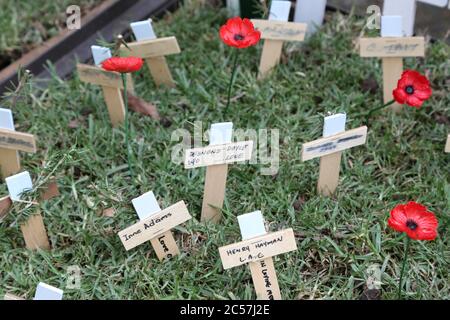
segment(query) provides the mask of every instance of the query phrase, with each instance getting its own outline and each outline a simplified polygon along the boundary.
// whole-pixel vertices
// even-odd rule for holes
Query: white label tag
[[[62,300],[63,296],[63,290],[57,288],[41,282],[41,283],[38,284],[35,295],[34,300]]]
[[[216,123],[211,125],[209,136],[210,145],[217,145],[222,144],[231,143],[232,136],[233,124],[232,122],[225,122],[223,123]]]
[[[137,41],[139,41],[150,40],[158,38],[154,32],[151,19],[148,20],[140,21],[132,23],[130,25],[132,29]]]
[[[346,114],[344,113],[341,113],[330,116],[324,118],[323,137],[326,137],[334,135],[345,131],[346,119]]]
[[[402,16],[396,15],[398,16],[382,16],[381,19],[381,36],[384,37],[401,37],[403,36],[402,25],[403,27],[402,20],[403,22]]]
[[[8,191],[10,195],[11,200],[14,201],[20,200],[21,194],[26,191],[32,190],[33,187],[31,177],[28,171],[25,171],[18,174],[8,177],[5,178],[5,183],[6,181]]]
[[[92,48],[91,49],[95,65],[100,66],[103,61],[112,57],[111,50],[108,48],[95,45],[90,47]]]
[[[269,20],[278,21],[288,21],[289,19],[289,15],[291,6],[291,2],[289,1],[272,1],[269,17]]]
[[[12,112],[10,109],[0,108],[0,128],[15,131],[14,122]]]
[[[237,217],[243,241],[247,239],[263,235],[267,233],[265,226],[263,217],[261,211],[255,211],[255,212],[244,214]]]
[[[151,191],[150,191],[136,198],[132,199],[132,203],[134,207],[134,208],[138,215],[140,220],[143,220],[161,211],[161,209],[159,205],[153,192]]]

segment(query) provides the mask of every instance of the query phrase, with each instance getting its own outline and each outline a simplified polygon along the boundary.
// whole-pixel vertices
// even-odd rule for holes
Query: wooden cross
[[[383,15],[390,16],[399,15],[397,16],[402,16],[402,31],[405,36],[412,36],[414,33],[414,28],[416,12],[416,3],[417,1],[431,5],[442,7],[446,7],[448,0],[384,0]]]
[[[423,57],[425,54],[425,41],[423,37],[402,37],[402,20],[401,16],[381,16],[381,37],[373,38],[360,38],[360,57],[378,57],[382,58],[383,70],[383,81],[384,103],[387,103],[393,99],[393,90],[395,89],[403,71],[403,58],[408,57]],[[391,108],[397,112],[402,111],[402,104],[394,103]]]
[[[83,64],[77,64],[78,75],[81,81],[101,86],[103,91],[105,102],[107,106],[111,122],[113,126],[117,126],[125,121],[125,107],[121,90],[123,90],[123,85],[122,78],[120,73],[103,70],[100,66],[103,61],[112,56],[109,48],[97,46],[92,46],[91,48],[96,66],[94,66]],[[132,93],[134,93],[134,89],[132,79],[130,74],[127,74],[127,90]]]
[[[228,164],[250,160],[252,155],[253,141],[246,141],[231,143],[233,125],[230,121],[226,123],[216,123],[212,125],[209,135],[210,146],[206,147],[196,148],[186,150],[184,168],[189,169],[207,166],[206,172],[202,208],[201,217],[201,221],[208,221],[214,223],[218,223],[222,218],[221,210],[223,205],[225,194],[228,169]]]
[[[48,300],[46,301],[54,300],[58,300],[58,301],[63,299],[63,290],[54,287],[42,282],[40,282],[37,287],[36,290],[35,295],[33,300]],[[11,294],[7,293],[4,297],[4,300],[25,300],[24,298]]]
[[[140,197],[132,200],[133,205],[140,218],[140,222],[134,224],[118,233],[121,241],[127,251],[132,249],[145,242],[150,240],[153,247],[160,261],[161,260],[179,254],[179,250],[170,230],[192,218],[189,213],[184,201],[180,201],[173,205],[163,210],[161,210],[152,192],[148,192]]]
[[[317,188],[319,193],[325,196],[328,196],[334,193],[337,187],[339,179],[341,157],[342,151],[354,147],[365,144],[367,136],[367,127],[363,126],[345,132],[346,114],[336,114],[324,118],[323,138],[319,139],[315,141],[303,144],[302,151],[302,162],[319,157],[321,158],[320,163],[318,186]]]
[[[261,211],[256,211],[251,213],[238,216],[238,220],[243,241],[219,248],[219,252],[224,270],[249,263],[251,273],[257,297],[257,299],[264,300],[281,300],[281,296],[276,273],[272,257],[288,252],[297,250],[297,247],[293,229],[288,229],[271,233],[267,233]]]
[[[1,174],[3,178],[7,177],[20,171],[20,159],[18,151],[34,153],[36,152],[36,140],[34,135],[18,132],[15,131],[14,123],[12,113],[9,109],[0,108],[0,160]]]
[[[252,20],[255,28],[261,31],[261,38],[265,39],[259,68],[259,79],[265,78],[276,65],[278,65],[280,60],[284,41],[303,41],[305,36],[306,28],[306,24],[300,23],[288,22],[291,5],[291,1],[272,1],[272,3],[268,20]]]
[[[319,27],[323,24],[326,8],[327,0],[313,0],[315,1],[307,0],[297,0],[295,8],[294,22],[307,23],[307,35],[310,35],[316,32]]]
[[[20,226],[25,242],[27,249],[32,250],[42,249],[43,250],[50,250],[50,245],[42,216],[38,210],[37,212],[30,216],[27,221]],[[0,219],[4,218],[11,208],[14,202],[20,202],[22,193],[33,189],[33,184],[29,172],[25,171],[18,174],[5,178],[9,194],[9,195],[0,199]],[[41,200],[48,200],[59,195],[58,187],[56,181],[51,181],[47,186],[41,196]]]
[[[131,55],[143,58],[148,66],[156,85],[158,86],[165,85],[169,87],[175,87],[175,83],[173,79],[165,57],[166,55],[179,54],[181,51],[175,37],[157,38],[152,27],[151,20],[148,20],[131,23],[131,27],[136,38],[137,42],[127,44],[128,48],[124,46],[121,47],[121,52],[125,55]]]
[[[446,141],[445,151],[446,153],[450,153],[450,133],[447,137],[447,143]]]

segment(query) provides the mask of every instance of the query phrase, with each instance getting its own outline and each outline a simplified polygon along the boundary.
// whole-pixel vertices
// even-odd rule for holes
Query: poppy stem
[[[367,119],[370,118],[370,117],[374,112],[389,106],[395,103],[395,100],[392,100],[387,103],[379,107],[377,107],[373,109],[370,110],[367,116]]]
[[[233,84],[237,69],[238,63],[238,52],[239,51],[235,50],[234,57],[233,67],[231,76],[228,88],[228,93],[227,104],[225,110],[227,110],[230,104],[231,100],[231,96],[232,88]]]
[[[127,157],[128,166],[131,176],[134,176],[131,162],[131,153],[129,141],[129,119],[128,102],[127,81],[127,77],[126,73],[121,73],[123,84],[124,89],[123,90],[125,110],[125,137],[126,139]]]
[[[406,267],[408,255],[410,244],[410,239],[407,235],[406,240],[406,246],[403,261],[402,267],[400,275],[399,283],[398,288],[398,300],[402,299],[401,298],[401,293],[403,281],[403,278]]]

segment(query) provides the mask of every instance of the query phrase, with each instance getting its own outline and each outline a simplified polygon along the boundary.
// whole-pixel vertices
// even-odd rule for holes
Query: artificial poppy
[[[108,71],[113,71],[121,73],[128,73],[135,72],[141,69],[143,62],[142,58],[136,57],[113,57],[102,61],[102,68]]]
[[[253,24],[250,20],[246,18],[242,19],[239,17],[235,17],[228,20],[227,23],[220,28],[220,36],[223,42],[229,46],[240,48],[245,48],[256,45],[259,41],[261,37],[260,31],[256,30]]]
[[[390,217],[388,220],[388,225],[395,230],[401,232],[405,232],[411,239],[418,240],[434,240],[437,235],[438,220],[433,213],[428,211],[426,207],[415,202],[409,202],[405,205],[401,204],[396,206],[390,213]]]
[[[412,70],[407,70],[403,72],[401,77],[398,82],[397,87],[393,92],[394,99],[401,104],[407,104],[410,106],[418,108],[422,106],[423,102],[430,98],[432,91],[430,87],[430,84],[427,78],[416,71]]]

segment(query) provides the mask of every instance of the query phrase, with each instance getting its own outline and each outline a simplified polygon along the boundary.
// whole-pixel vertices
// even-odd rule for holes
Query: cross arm
[[[425,41],[423,37],[378,37],[374,38],[361,38],[359,43],[360,47],[360,56],[364,57],[423,57],[425,54]]]
[[[18,132],[6,129],[0,128],[0,148],[10,149],[15,150],[34,153],[37,151],[36,144],[35,136],[31,134]]]
[[[122,45],[121,50],[120,48],[122,54],[132,56],[137,56],[145,59],[150,58],[168,55],[175,54],[179,54],[181,51],[176,38],[177,37],[170,37],[160,38],[130,43],[127,44],[128,48]]]
[[[255,28],[261,31],[261,38],[264,39],[271,40],[294,41],[303,41],[305,37],[307,26],[305,23],[301,23],[278,21],[263,20],[257,19],[253,19],[252,22],[254,24]]]
[[[77,69],[79,77],[81,81],[93,84],[109,87],[123,89],[123,84],[121,74],[117,72],[106,71],[99,67],[83,64],[77,64]],[[127,85],[128,91],[133,91],[133,86],[131,81],[128,81]]]

